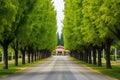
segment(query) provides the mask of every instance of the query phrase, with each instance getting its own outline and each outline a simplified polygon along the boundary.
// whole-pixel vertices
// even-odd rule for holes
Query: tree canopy
[[[63,31],[64,35],[65,47],[66,48],[72,51],[78,51],[79,55],[84,55],[81,53],[83,53],[88,56],[89,56],[88,52],[85,54],[87,48],[89,47],[90,50],[97,49],[105,48],[106,52],[106,56],[107,56],[106,60],[107,68],[111,68],[110,61],[110,46],[119,39],[119,30],[120,32],[119,22],[120,10],[119,12],[120,6],[120,0],[116,1],[117,0],[76,0],[78,1],[74,0],[68,1],[70,0],[64,0],[65,2],[65,8],[64,13],[65,11],[64,27]]]

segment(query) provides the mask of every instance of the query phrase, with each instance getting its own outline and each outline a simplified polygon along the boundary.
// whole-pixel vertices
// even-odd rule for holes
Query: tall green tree
[[[13,26],[17,17],[16,18],[18,11],[18,4],[19,6],[18,0],[14,1],[15,0],[1,0],[0,3],[0,19],[1,17],[0,22],[1,25],[0,26],[1,31],[0,32],[0,44],[2,45],[4,53],[4,69],[8,69],[8,47],[10,43],[11,43],[15,36],[15,34],[18,28],[15,26]]]

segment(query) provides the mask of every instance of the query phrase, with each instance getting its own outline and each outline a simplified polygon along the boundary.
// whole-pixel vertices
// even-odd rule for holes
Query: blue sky
[[[64,15],[63,10],[64,8],[64,4],[63,0],[53,0],[55,8],[55,9],[57,12],[57,27],[58,25],[57,33],[58,31],[60,35],[62,31],[62,26],[63,26],[62,22],[64,18]]]

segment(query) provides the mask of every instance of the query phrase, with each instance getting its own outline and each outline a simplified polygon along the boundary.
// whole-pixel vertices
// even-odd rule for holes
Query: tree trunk
[[[94,47],[93,52],[93,64],[96,64],[94,65],[98,64],[96,62],[96,49]]]
[[[15,66],[18,66],[18,50],[15,50]]]
[[[87,53],[85,53],[85,62],[88,63],[88,55],[88,51],[86,51]]]
[[[98,66],[102,66],[101,54],[102,49],[99,48],[98,51]]]
[[[85,53],[83,53],[83,60],[85,63]]]
[[[31,59],[32,54],[30,53],[32,53],[32,49],[31,46],[28,46],[28,63],[30,63],[32,58]]]
[[[23,50],[21,47],[22,57],[22,64],[25,64],[25,47]]]
[[[106,67],[107,69],[111,69],[112,68],[110,60],[110,48],[111,44],[109,40],[108,40],[105,47],[106,55]]]
[[[22,54],[22,64],[25,64],[25,50]]]
[[[44,56],[43,54],[43,51],[40,51],[40,56],[42,60]]]
[[[31,62],[35,61],[33,60],[34,54],[35,53],[31,52]]]
[[[91,51],[89,49],[88,53],[89,57],[89,64],[92,64],[92,60]]]
[[[8,43],[7,45],[4,41],[3,48],[4,54],[3,55],[4,63],[4,67],[2,68],[7,69],[8,69]]]
[[[46,58],[46,53],[44,49],[43,52],[43,59]]]
[[[14,48],[15,54],[15,66],[18,66],[18,42],[17,40]]]
[[[28,63],[30,63],[30,51],[28,51]]]
[[[36,50],[34,57],[35,62],[37,59],[37,52]]]
[[[81,61],[84,61],[84,53],[82,53],[81,56]]]
[[[37,51],[36,58],[37,56],[37,60],[39,60],[39,51]]]
[[[42,55],[40,51],[38,53],[38,60],[42,59],[41,55],[42,57]]]

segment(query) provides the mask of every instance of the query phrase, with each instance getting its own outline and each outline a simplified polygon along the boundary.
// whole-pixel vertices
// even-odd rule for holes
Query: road
[[[10,76],[6,78],[2,79],[0,79],[1,80],[112,80],[112,79],[101,74],[100,74],[93,72],[90,70],[71,61],[69,59],[67,56],[55,56],[53,57],[49,60],[44,63],[37,66],[31,67],[24,71]]]

